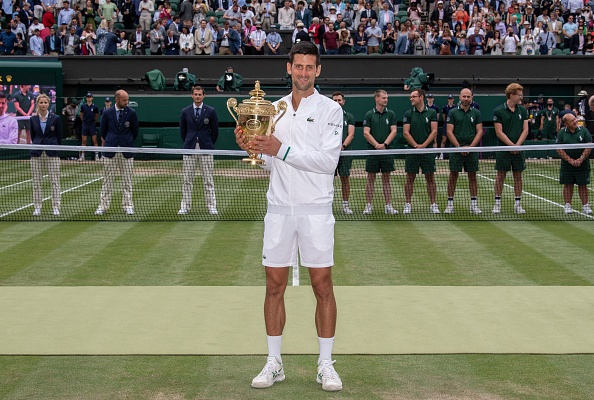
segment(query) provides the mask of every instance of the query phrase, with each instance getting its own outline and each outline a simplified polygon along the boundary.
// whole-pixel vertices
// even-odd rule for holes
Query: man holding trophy
[[[239,114],[240,118],[235,132],[237,145],[251,154],[259,154],[264,168],[271,171],[269,187],[267,194],[268,206],[265,222],[262,262],[266,272],[266,291],[264,309],[268,349],[267,363],[260,373],[252,382],[253,388],[265,388],[285,379],[281,356],[282,335],[286,319],[284,297],[290,266],[296,265],[299,253],[302,266],[308,267],[313,290],[317,301],[315,318],[320,350],[316,379],[326,391],[337,391],[342,389],[342,383],[333,366],[332,355],[337,313],[331,274],[333,264],[334,230],[335,221],[332,214],[333,188],[333,176],[339,159],[342,142],[343,111],[338,104],[314,90],[315,79],[321,72],[319,52],[314,43],[302,41],[291,48],[287,71],[292,77],[292,92],[277,103],[280,109],[286,108],[287,116],[277,118],[275,127],[266,134],[253,134],[253,127],[262,125],[255,107],[249,116]]]

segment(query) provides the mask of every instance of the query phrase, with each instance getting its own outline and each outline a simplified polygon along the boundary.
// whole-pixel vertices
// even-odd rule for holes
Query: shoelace
[[[335,360],[331,361],[326,364],[324,364],[320,372],[326,379],[339,379],[339,377],[333,366],[333,364],[337,361]]]
[[[267,362],[260,374],[259,374],[260,376],[268,374],[276,371],[275,366],[276,363],[272,362]]]

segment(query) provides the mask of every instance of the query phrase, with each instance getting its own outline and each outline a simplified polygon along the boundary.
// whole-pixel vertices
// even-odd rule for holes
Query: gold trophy
[[[244,100],[238,105],[237,101],[234,97],[227,100],[227,107],[231,115],[239,126],[241,126],[246,142],[250,140],[256,135],[264,135],[269,136],[273,134],[275,130],[275,126],[278,121],[286,112],[287,104],[283,101],[279,101],[276,109],[270,101],[264,100],[265,92],[260,89],[260,82],[256,80],[254,89],[248,93],[252,98]],[[258,158],[257,153],[248,150],[249,157],[242,159],[243,162],[253,165],[259,164],[264,165],[265,163],[262,159]],[[279,114],[279,118],[274,117]]]

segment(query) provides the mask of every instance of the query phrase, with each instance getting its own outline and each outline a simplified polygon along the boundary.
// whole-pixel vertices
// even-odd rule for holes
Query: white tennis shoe
[[[368,215],[368,214],[372,214],[372,206],[371,204],[367,204],[364,209],[363,214]]]
[[[409,203],[405,203],[403,210],[403,214],[411,214],[412,210],[411,204]]]
[[[526,213],[525,209],[522,208],[521,205],[516,205],[514,209],[515,213],[518,214],[524,214]]]
[[[573,213],[573,211],[572,207],[570,203],[566,203],[564,207],[564,212],[565,214],[569,214]]]
[[[590,215],[592,214],[592,210],[589,204],[584,204],[582,208],[582,212],[585,214]]]
[[[500,214],[501,210],[501,205],[499,204],[495,204],[492,211],[493,214]]]
[[[339,376],[332,365],[336,362],[334,361],[326,360],[322,360],[318,366],[317,371],[317,382],[322,385],[323,390],[328,391],[340,391],[343,387],[342,382]]]
[[[251,385],[254,388],[267,388],[271,386],[276,382],[284,381],[285,376],[282,364],[277,361],[276,357],[268,356],[266,364],[258,376],[253,379]]]
[[[448,204],[445,210],[444,209],[444,214],[453,214],[454,212],[454,208],[453,204]]]
[[[395,210],[391,204],[386,204],[385,207],[385,214],[388,214],[393,215],[398,214],[398,211],[396,209]]]
[[[482,214],[482,212],[478,206],[476,205],[471,205],[470,208],[470,212],[473,214],[477,215]]]
[[[440,211],[438,205],[436,203],[432,203],[430,207],[430,213],[433,214],[440,214]]]

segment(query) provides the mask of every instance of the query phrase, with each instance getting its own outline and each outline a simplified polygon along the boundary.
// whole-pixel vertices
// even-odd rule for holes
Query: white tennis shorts
[[[334,230],[335,220],[333,214],[315,215],[288,215],[267,213],[264,220],[265,224],[262,263],[265,267],[289,267],[297,264],[299,254],[302,266],[312,268],[333,267]]]

